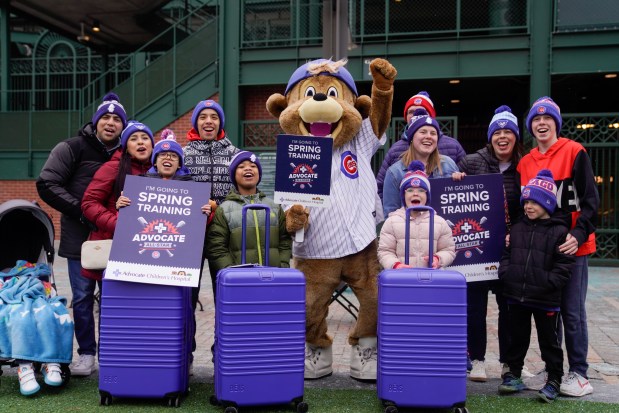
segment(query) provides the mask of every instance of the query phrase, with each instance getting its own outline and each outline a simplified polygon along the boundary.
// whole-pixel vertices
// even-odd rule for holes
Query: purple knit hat
[[[408,124],[407,128],[404,133],[408,142],[412,142],[412,138],[417,130],[424,126],[430,126],[435,128],[437,132],[437,138],[440,138],[441,134],[440,128],[438,123],[435,119],[431,117],[425,109],[419,108],[414,111],[413,116]]]
[[[533,104],[527,116],[526,121],[526,125],[529,132],[533,137],[534,135],[532,129],[532,121],[535,116],[543,115],[547,115],[551,116],[554,120],[556,125],[556,131],[558,135],[562,125],[562,119],[560,109],[558,105],[548,96],[544,96],[536,100]]]
[[[244,161],[248,160],[255,164],[256,164],[259,173],[258,184],[260,183],[262,176],[262,170],[260,162],[257,156],[253,152],[247,151],[240,151],[232,158],[230,164],[229,168],[230,180],[233,183],[234,187],[238,189],[238,186],[235,178],[236,170],[240,164]]]
[[[520,200],[522,206],[526,200],[533,200],[545,209],[550,214],[554,213],[557,203],[557,188],[551,171],[547,169],[543,169],[538,172],[537,176],[529,181],[527,185],[523,188]]]
[[[512,131],[515,135],[517,140],[521,140],[518,125],[518,121],[517,117],[513,114],[510,107],[506,105],[502,105],[495,110],[495,114],[492,119],[489,125],[487,136],[489,143],[492,139],[492,135],[498,130],[503,129],[507,129]]]
[[[336,63],[329,59],[319,59],[308,62],[295,70],[290,78],[284,93],[284,96],[300,81],[315,75],[315,73],[310,73],[308,70],[311,65],[318,65],[327,62]],[[355,83],[351,74],[345,67],[341,66],[337,71],[325,71],[320,73],[320,75],[328,75],[337,78],[346,84],[357,97],[358,94]]]
[[[127,142],[129,138],[133,133],[141,131],[147,134],[150,138],[151,142],[154,148],[154,141],[153,134],[149,127],[142,123],[135,120],[129,120],[126,127],[121,133],[121,145],[123,149],[126,149]]]
[[[124,128],[127,126],[127,115],[124,107],[120,104],[118,96],[115,93],[111,92],[104,96],[102,103],[98,106],[92,118],[92,122],[96,129],[96,127],[98,122],[104,115],[109,113],[114,114],[120,117]]]
[[[223,109],[218,103],[213,100],[208,100],[200,101],[195,107],[191,119],[191,123],[193,127],[196,131],[198,130],[197,123],[198,118],[201,112],[206,109],[213,109],[218,115],[220,119],[220,124],[219,129],[217,132],[217,136],[219,137],[221,132],[224,128],[225,124],[225,117]]]
[[[405,192],[408,187],[416,187],[424,189],[427,194],[427,203],[430,203],[431,198],[430,195],[430,184],[423,162],[414,159],[409,165],[408,169],[403,178],[400,184],[400,192],[402,205],[405,206]]]

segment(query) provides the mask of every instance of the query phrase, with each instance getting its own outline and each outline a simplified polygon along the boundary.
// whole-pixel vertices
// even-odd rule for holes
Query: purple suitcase
[[[224,269],[217,273],[215,348],[215,396],[211,398],[211,404],[226,406],[226,413],[236,412],[238,407],[294,403],[298,412],[306,412],[308,408],[303,399],[304,390],[305,308],[305,281],[303,273],[294,269],[268,267],[268,246],[265,250],[265,266],[248,264]],[[246,214],[248,209],[265,209],[265,241],[270,239],[270,208],[259,203],[243,206],[242,233],[242,263],[246,263],[245,250]]]
[[[386,413],[396,413],[397,407],[434,408],[454,408],[455,412],[468,412],[465,407],[466,397],[467,317],[466,279],[460,272],[427,268],[413,268],[415,269],[385,270],[379,274],[378,323],[378,364],[377,387],[378,397],[383,403]],[[413,210],[426,210],[430,212],[430,245],[429,256],[433,257],[434,211],[431,207],[407,207],[407,224]],[[406,263],[408,265],[410,229],[408,224],[405,235],[406,242],[405,247]]]
[[[113,397],[150,398],[166,398],[169,406],[179,407],[181,396],[188,392],[189,370],[189,358],[193,333],[191,294],[191,288],[111,280],[104,278],[102,288],[99,351],[99,388],[101,405],[110,405]]]

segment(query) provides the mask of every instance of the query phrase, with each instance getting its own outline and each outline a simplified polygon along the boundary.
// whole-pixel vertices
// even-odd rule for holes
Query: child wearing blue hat
[[[575,261],[574,256],[561,252],[559,248],[565,241],[568,231],[565,219],[560,212],[554,213],[557,206],[557,188],[551,170],[543,169],[523,188],[520,200],[524,208],[525,216],[511,227],[509,244],[506,248],[500,261],[499,277],[503,284],[503,295],[507,298],[511,341],[505,358],[510,370],[503,374],[499,394],[506,394],[518,392],[527,387],[520,378],[531,335],[531,317],[534,317],[542,358],[546,364],[547,380],[544,387],[538,393],[538,397],[544,402],[552,402],[559,394],[563,373],[563,353],[560,342],[559,327],[562,291],[570,279],[572,265]]]

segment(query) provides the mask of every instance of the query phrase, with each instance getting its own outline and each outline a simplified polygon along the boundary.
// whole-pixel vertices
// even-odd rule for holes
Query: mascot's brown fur
[[[267,110],[278,119],[286,134],[320,136],[333,139],[334,154],[331,175],[331,198],[343,200],[323,209],[315,208],[310,211],[300,205],[294,205],[287,211],[286,220],[287,230],[292,233],[302,228],[307,230],[303,243],[293,243],[294,266],[305,274],[307,286],[306,344],[306,378],[318,378],[331,374],[331,349],[332,339],[327,333],[326,319],[331,295],[342,280],[349,285],[359,300],[360,305],[357,323],[349,335],[349,343],[354,346],[351,358],[351,376],[360,379],[375,379],[375,343],[377,323],[377,277],[379,270],[375,228],[367,225],[354,229],[358,234],[350,235],[344,231],[341,236],[356,239],[343,243],[354,244],[353,249],[339,254],[338,236],[324,237],[325,229],[329,234],[329,220],[358,215],[359,221],[374,223],[376,185],[370,166],[370,160],[390,122],[394,79],[398,71],[385,59],[375,59],[369,64],[373,80],[371,97],[358,95],[352,76],[343,66],[346,62],[321,59],[302,65],[293,73],[284,95],[272,94],[267,101]],[[306,251],[304,243],[336,247],[324,254],[313,254]],[[368,337],[374,356],[352,361],[356,354],[360,356],[367,346],[359,342]],[[354,196],[350,192],[338,193],[342,185],[353,186]],[[369,153],[364,152],[370,145],[374,150]],[[353,226],[362,222],[349,222]],[[374,364],[367,368],[366,363]]]

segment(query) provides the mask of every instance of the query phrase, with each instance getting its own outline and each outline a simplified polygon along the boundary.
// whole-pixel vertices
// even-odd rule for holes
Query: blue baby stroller
[[[17,267],[17,263],[28,262],[32,270],[39,269],[44,270],[37,279],[50,283],[53,290],[56,290],[53,273],[54,249],[54,227],[50,217],[37,203],[16,199],[0,203],[0,275],[5,286]],[[16,366],[15,358],[6,356],[13,352],[8,350],[7,341],[0,340],[0,375],[2,375],[2,365]],[[69,362],[60,362],[63,386],[67,384],[70,378]],[[33,359],[35,370],[40,371],[41,363]],[[9,305],[0,300],[0,309]],[[4,324],[0,323],[0,329],[9,328]],[[41,339],[43,343],[46,337],[40,336],[34,336]],[[0,334],[7,336],[3,330]],[[70,318],[67,313],[64,318]]]

